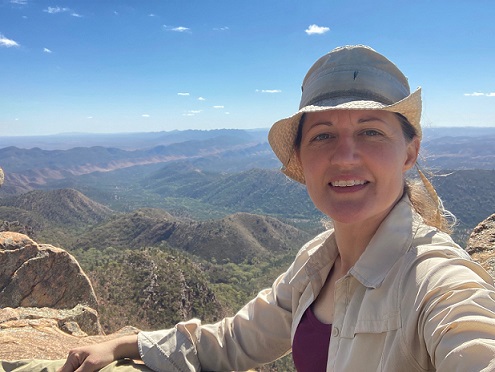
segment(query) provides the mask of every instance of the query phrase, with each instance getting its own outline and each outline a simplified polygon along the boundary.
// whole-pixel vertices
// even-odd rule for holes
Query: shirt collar
[[[411,246],[414,233],[418,228],[420,217],[414,212],[408,197],[404,195],[391,211],[381,224],[374,236],[361,256],[348,273],[352,275],[366,287],[377,288],[381,285],[386,276],[396,262],[407,250]],[[318,293],[324,283],[326,278],[338,255],[338,249],[336,245],[333,229],[330,229],[316,237],[305,246],[297,259],[305,262],[294,275],[289,284],[303,290],[311,281],[314,293]]]
[[[293,265],[298,267],[290,280],[290,284],[302,291],[307,287],[308,283],[311,283],[314,293],[318,293],[324,284],[327,275],[333,265],[338,254],[338,250],[335,242],[335,238],[333,232],[333,228],[320,234],[305,245],[298,255]]]

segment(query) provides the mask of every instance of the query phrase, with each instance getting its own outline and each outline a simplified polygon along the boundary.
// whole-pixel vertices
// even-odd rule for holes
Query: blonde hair
[[[425,223],[442,231],[450,234],[456,222],[455,216],[449,211],[445,209],[442,201],[438,195],[434,187],[416,163],[416,169],[420,179],[407,179],[405,183],[404,191],[408,196],[414,209],[423,219]],[[396,113],[402,128],[405,139],[409,142],[418,135],[416,131],[407,118],[400,114]]]
[[[453,227],[456,223],[456,218],[452,213],[444,208],[443,203],[432,184],[416,164],[417,171],[419,175],[419,179],[408,179],[405,183],[404,191],[408,196],[415,211],[422,217],[426,224],[436,228],[441,231],[448,233],[452,233]]]

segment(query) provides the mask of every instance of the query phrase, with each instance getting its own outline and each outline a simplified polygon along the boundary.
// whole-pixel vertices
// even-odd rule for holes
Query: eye
[[[311,141],[322,141],[331,138],[331,135],[328,133],[321,133],[313,137]]]
[[[362,132],[363,135],[371,137],[377,136],[381,136],[382,134],[382,133],[376,130],[372,129],[367,129]]]

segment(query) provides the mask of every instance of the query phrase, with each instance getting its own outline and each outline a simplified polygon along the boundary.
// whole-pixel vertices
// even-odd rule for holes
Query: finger
[[[69,353],[69,355],[65,363],[64,364],[57,372],[73,372],[81,365],[80,361],[78,357],[75,353]]]
[[[86,358],[74,372],[93,372],[98,370],[99,369],[98,365],[92,362],[87,359]]]
[[[64,365],[56,371],[59,372],[71,372],[75,371],[75,369],[71,364],[66,361]]]

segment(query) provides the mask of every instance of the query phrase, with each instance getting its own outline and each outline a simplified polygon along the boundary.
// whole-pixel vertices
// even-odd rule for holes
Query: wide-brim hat
[[[268,137],[269,142],[273,150],[283,165],[282,172],[291,178],[301,183],[305,183],[303,172],[295,152],[295,142],[301,117],[305,113],[332,110],[381,110],[398,113],[404,116],[414,128],[417,136],[421,139],[422,133],[420,122],[422,105],[420,88],[411,94],[407,79],[401,71],[388,59],[367,46],[357,45],[336,48],[316,61],[303,79],[301,100],[298,112],[291,116],[278,121],[271,128]]]

